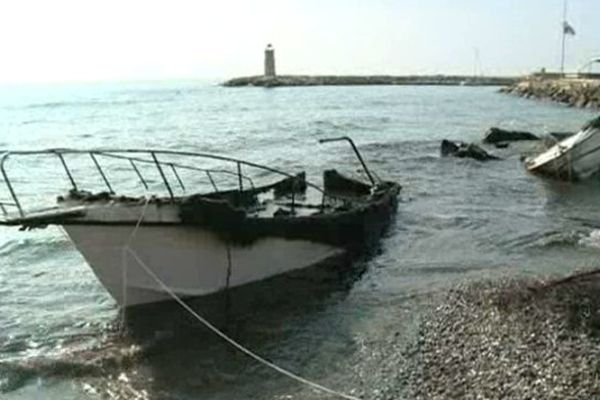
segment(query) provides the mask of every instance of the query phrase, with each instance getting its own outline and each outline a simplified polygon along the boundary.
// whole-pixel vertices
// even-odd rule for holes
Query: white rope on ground
[[[331,389],[315,382],[311,381],[277,365],[253,352],[228,336],[211,323],[196,312],[186,303],[156,275],[140,258],[137,254],[130,246],[130,244],[137,233],[146,212],[147,200],[138,220],[137,223],[123,249],[129,253],[137,262],[137,263],[167,294],[206,327],[229,344],[241,352],[258,362],[298,382],[325,393],[349,400],[362,400],[360,398]]]

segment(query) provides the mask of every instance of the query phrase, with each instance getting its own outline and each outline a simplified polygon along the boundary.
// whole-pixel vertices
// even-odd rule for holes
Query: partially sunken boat
[[[327,140],[349,140],[362,165],[369,183],[343,177],[333,169],[324,172],[322,186],[307,182],[304,173],[292,174],[270,167],[236,159],[209,154],[162,150],[124,150],[112,149],[78,150],[59,149],[5,152],[0,159],[0,168],[9,200],[0,202],[3,215],[0,224],[18,226],[28,229],[57,225],[63,228],[106,289],[121,306],[130,306],[168,300],[172,294],[182,297],[207,295],[358,253],[376,243],[395,212],[400,185],[381,180],[370,172],[350,139],[345,137]],[[10,160],[34,158],[36,163],[49,159],[57,159],[70,183],[71,189],[51,204],[39,205],[39,195],[34,196],[33,207],[26,206],[18,187],[34,179],[26,172],[11,180]],[[145,195],[132,195],[132,181],[124,178],[126,171],[135,178]],[[117,194],[114,188],[119,184],[130,190]],[[85,179],[75,179],[76,171],[85,171]],[[108,175],[108,171],[120,171],[117,177]],[[105,190],[93,190],[99,182]]]
[[[544,152],[534,157],[525,158],[525,166],[530,172],[553,178],[564,180],[584,180],[597,173],[600,169],[600,117],[597,117],[584,125],[580,132],[557,143]]]

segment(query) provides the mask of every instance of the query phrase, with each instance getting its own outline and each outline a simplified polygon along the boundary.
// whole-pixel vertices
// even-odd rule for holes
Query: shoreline
[[[221,85],[227,87],[281,87],[304,86],[348,86],[371,85],[406,85],[439,86],[502,86],[513,85],[520,81],[522,77],[479,77],[456,75],[410,75],[402,76],[380,75],[289,75],[271,76],[259,75],[255,76],[239,77],[225,81]]]
[[[600,294],[600,275],[583,275],[548,281],[528,279],[508,279],[468,283],[450,290],[442,301],[423,318],[417,343],[408,352],[412,354],[409,368],[405,368],[406,389],[414,399],[445,398],[474,398],[480,396],[487,398],[595,398],[600,395],[600,379],[598,375],[600,352]]]

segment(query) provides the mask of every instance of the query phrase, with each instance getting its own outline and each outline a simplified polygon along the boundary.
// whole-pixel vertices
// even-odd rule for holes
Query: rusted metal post
[[[212,186],[216,193],[220,192],[219,191],[214,180],[211,174],[209,170],[205,171],[209,179]]]
[[[342,140],[348,141],[351,145],[364,170],[370,181],[373,187],[375,185],[375,181],[369,170],[360,153],[355,145],[353,141],[350,137],[344,136],[344,137],[321,139],[320,138],[319,143],[324,143],[336,141],[344,141]]]
[[[152,151],[150,153],[162,178],[166,188],[169,194],[171,199],[174,200],[174,195],[166,177],[162,168],[155,154],[156,153]]]
[[[170,168],[171,166],[172,171],[176,178],[184,193],[186,189],[178,173],[177,172],[176,167],[173,165],[175,164],[170,163]]]
[[[78,189],[74,179],[69,169],[63,156],[61,152],[55,152],[59,158],[62,164],[74,190],[78,192]]]
[[[237,164],[238,176],[239,189],[241,193],[243,190],[243,184],[241,168],[241,164],[238,160]]]
[[[129,159],[130,162],[133,168],[146,190],[150,189],[149,188],[145,180],[140,172],[137,167],[135,163],[132,159]]]
[[[4,165],[9,153],[5,153],[2,158],[0,162],[0,170],[2,174],[4,180],[6,184],[12,198],[18,210],[21,217],[25,216],[14,190],[5,170],[5,165]]]
[[[93,152],[89,153],[94,163],[104,182],[109,190],[110,193],[113,194],[115,193],[112,188],[100,165],[95,156]]]
[[[294,213],[295,211],[295,202],[296,184],[296,177],[294,177],[292,181],[292,187],[291,206],[291,212]]]

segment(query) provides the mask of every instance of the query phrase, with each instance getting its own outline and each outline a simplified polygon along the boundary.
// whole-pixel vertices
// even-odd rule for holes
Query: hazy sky
[[[266,44],[272,42],[276,49],[277,73],[336,74],[396,74],[473,73],[477,49],[484,74],[523,74],[540,68],[557,69],[560,61],[562,0],[197,0],[193,1],[175,0],[39,0],[7,0],[0,3],[0,82],[184,78],[221,78],[262,73],[262,53]],[[567,42],[567,67],[575,68],[587,59],[600,53],[600,0],[570,0],[568,20],[578,33]]]

